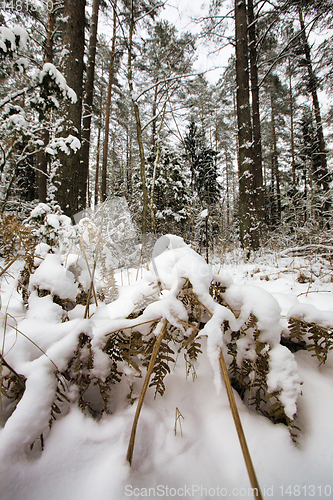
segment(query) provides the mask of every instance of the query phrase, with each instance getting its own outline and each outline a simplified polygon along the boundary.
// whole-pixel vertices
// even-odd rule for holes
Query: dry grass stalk
[[[175,424],[174,428],[175,436],[177,435],[177,422],[179,422],[180,431],[181,435],[182,438],[183,436],[182,427],[180,418],[184,419],[184,418],[177,406],[176,408],[175,417]]]
[[[150,378],[153,371],[154,366],[158,351],[164,336],[166,330],[167,324],[167,320],[165,320],[161,331],[154,345],[153,350],[148,367],[145,379],[137,406],[132,428],[127,454],[127,460],[131,466],[132,462],[133,452],[134,450],[135,438],[138,421],[146,392],[149,385]]]
[[[262,497],[259,485],[253,465],[250,453],[247,444],[245,436],[241,422],[238,410],[235,400],[223,354],[221,349],[220,354],[220,364],[227,393],[231,410],[241,447],[248,474],[255,498],[262,500]]]
[[[0,273],[0,277],[7,272],[8,269],[14,264],[16,260],[22,256],[19,254],[18,254],[2,269],[1,269]]]
[[[120,330],[124,330],[137,328],[140,326],[156,322],[161,320],[161,318],[156,318],[154,319],[145,321],[145,322],[138,323],[136,324],[130,325],[126,327],[117,328],[116,330],[112,331],[107,333],[106,336],[109,336],[119,331]]]

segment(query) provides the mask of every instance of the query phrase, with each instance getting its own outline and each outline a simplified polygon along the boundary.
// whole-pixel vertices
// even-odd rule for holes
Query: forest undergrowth
[[[286,248],[277,235],[246,262],[243,251],[238,249],[215,256],[210,265],[178,236],[167,235],[158,239],[148,261],[144,247],[138,245],[133,253],[140,260],[137,268],[119,268],[101,228],[86,218],[74,227],[66,216],[41,203],[23,225],[12,215],[1,219],[1,311],[2,331],[0,372],[1,392],[2,447],[10,453],[29,453],[37,448],[42,450],[54,422],[68,413],[73,405],[95,420],[138,402],[144,377],[151,366],[151,375],[147,383],[157,398],[164,397],[167,379],[181,358],[185,361],[186,377],[197,378],[201,355],[209,357],[218,394],[222,386],[219,359],[221,351],[225,357],[231,384],[249,410],[288,427],[293,442],[301,432],[297,417],[297,402],[301,395],[301,383],[294,354],[297,350],[306,350],[317,359],[318,366],[325,363],[333,346],[333,313],[305,303],[291,303],[284,311],[270,292],[261,287],[247,284],[249,277],[264,285],[285,276],[304,287],[301,295],[332,293],[333,271],[332,267],[333,249],[329,233],[319,242],[319,235],[298,240],[297,245]],[[232,267],[239,270],[237,284],[228,272]],[[207,338],[207,347],[203,347],[203,338]],[[124,242],[116,242],[124,250]]]

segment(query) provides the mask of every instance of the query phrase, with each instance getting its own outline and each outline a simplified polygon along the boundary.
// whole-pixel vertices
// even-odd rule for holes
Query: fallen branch
[[[322,255],[333,254],[333,246],[331,246],[320,244],[308,244],[308,245],[290,248],[282,251],[279,255],[282,257],[291,254],[291,256],[301,256],[305,255],[310,252],[316,252],[321,251]]]

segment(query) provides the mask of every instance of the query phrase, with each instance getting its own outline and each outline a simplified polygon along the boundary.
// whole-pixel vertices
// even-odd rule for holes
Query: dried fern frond
[[[178,354],[184,349],[184,355],[186,366],[186,377],[192,374],[193,381],[197,376],[194,362],[195,363],[197,361],[199,354],[202,354],[201,343],[198,339],[198,330],[194,330],[189,335],[185,335],[183,340],[178,350]]]
[[[64,374],[65,378],[72,383],[78,388],[79,400],[79,407],[83,410],[85,409],[88,403],[83,397],[91,382],[91,375],[90,373],[93,367],[93,355],[91,347],[91,338],[86,333],[82,333],[79,335],[77,347],[72,358],[69,363],[67,369]]]
[[[20,257],[25,261],[29,271],[33,263],[34,252],[36,244],[32,230],[27,226],[18,221],[16,215],[11,214],[6,216],[3,215],[0,220],[0,254],[5,260],[6,267],[11,263],[12,263]]]
[[[324,327],[315,323],[310,323],[298,318],[290,317],[288,325],[290,334],[286,339],[298,344],[305,345],[308,351],[312,353],[313,356],[316,356],[320,364],[324,364],[327,360],[328,352],[333,349],[333,328]]]
[[[152,376],[152,380],[149,385],[149,387],[155,387],[155,399],[158,392],[162,397],[165,391],[165,387],[164,380],[167,374],[170,373],[170,368],[168,362],[175,363],[173,356],[174,352],[169,345],[171,339],[169,334],[166,332],[162,341],[159,348],[153,370]]]
[[[249,407],[260,413],[275,423],[282,423],[288,426],[291,435],[292,432],[293,422],[285,413],[285,409],[280,399],[280,391],[272,393],[268,392],[267,378],[270,370],[269,361],[269,352],[271,348],[268,343],[260,341],[260,331],[258,327],[258,321],[255,315],[251,313],[248,319],[239,331],[230,333],[231,341],[227,344],[228,354],[232,357],[228,370],[232,386],[238,393],[242,399]],[[237,342],[242,340],[246,337],[249,339],[248,350],[239,359],[239,351]]]
[[[62,412],[65,405],[66,407],[70,401],[66,393],[68,389],[63,375],[56,371],[55,375],[57,380],[57,384],[54,401],[51,407],[50,417],[49,424],[49,428],[51,428],[53,423]]]

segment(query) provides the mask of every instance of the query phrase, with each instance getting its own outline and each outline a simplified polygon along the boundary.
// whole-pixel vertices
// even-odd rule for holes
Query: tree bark
[[[329,177],[327,163],[327,158],[325,141],[323,131],[321,115],[319,101],[317,92],[318,86],[317,79],[314,72],[312,64],[310,47],[306,36],[305,27],[302,10],[300,6],[299,11],[299,17],[301,29],[301,35],[306,64],[308,70],[309,82],[309,89],[312,96],[316,125],[319,148],[321,171],[317,179],[318,184],[322,186],[324,193],[329,192]],[[325,210],[329,210],[330,205],[327,201]]]
[[[274,102],[272,90],[270,94],[271,106],[271,122],[272,144],[272,195],[275,199],[275,191],[276,193],[276,203],[274,202],[274,207],[276,207],[276,211],[277,213],[273,215],[273,226],[281,222],[281,203],[280,180],[278,161],[277,142],[276,135]],[[273,188],[275,184],[275,189]]]
[[[239,155],[238,169],[239,173],[239,204],[240,226],[240,237],[243,248],[255,250],[259,247],[258,227],[256,221],[255,205],[254,200],[254,168],[252,140],[251,112],[249,98],[249,80],[248,57],[247,28],[247,17],[245,0],[235,0],[236,67],[237,99],[237,111],[238,133]]]
[[[68,85],[76,92],[77,100],[75,104],[69,103],[64,106],[65,129],[63,135],[70,134],[77,138],[81,141],[82,96],[83,92],[83,67],[84,45],[85,7],[85,0],[64,0],[64,17],[66,20],[63,26],[63,46],[66,51],[64,59],[64,75]],[[68,155],[64,154],[60,155],[61,166],[59,170],[59,175],[58,200],[62,208],[66,215],[71,216],[85,208],[86,204],[86,176],[82,175],[81,168],[81,156],[79,151]]]
[[[106,110],[105,127],[105,131],[103,148],[102,171],[102,196],[104,202],[107,196],[107,165],[109,145],[110,116],[111,112],[111,105],[112,89],[114,73],[114,65],[116,49],[117,19],[116,13],[117,5],[117,0],[115,0],[113,10],[113,30],[112,45],[110,57],[109,75],[107,97]]]
[[[90,142],[91,129],[92,109],[94,90],[95,64],[97,40],[98,19],[100,0],[93,0],[92,13],[90,29],[90,35],[88,59],[83,106],[83,120],[81,153],[82,165],[82,176],[86,178],[88,183],[89,171],[89,164]]]
[[[254,15],[253,0],[248,0],[248,25],[249,47],[249,56],[250,66],[251,84],[252,106],[253,136],[254,176],[254,183],[257,218],[261,226],[264,221],[264,193],[263,186],[262,163],[261,130],[260,120],[259,97],[258,72],[257,63],[256,36],[255,20]]]
[[[94,196],[95,206],[97,205],[100,200],[100,194],[99,196],[100,191],[99,184],[99,173],[100,153],[101,133],[102,125],[101,121],[102,117],[102,101],[101,103],[100,122],[98,128],[97,150],[96,160],[95,181],[95,187]]]
[[[37,155],[37,166],[38,198],[40,202],[46,203],[47,199],[47,169],[48,163],[44,151],[40,151]],[[48,15],[48,19],[46,40],[45,59],[45,63],[53,63],[53,34],[54,30],[55,16],[54,9],[49,9]],[[45,147],[49,142],[49,132],[46,128],[42,134],[42,139]]]
[[[292,186],[293,196],[295,199],[296,193],[296,177],[295,154],[294,131],[294,101],[293,97],[292,78],[291,63],[289,58],[289,99],[290,117],[291,139],[291,155],[292,177]]]
[[[133,35],[135,24],[133,5],[133,0],[131,0],[131,6],[128,51],[128,79],[130,94],[136,122],[137,138],[139,147],[140,159],[140,173],[142,188],[143,203],[142,208],[142,223],[141,225],[142,235],[146,235],[147,231],[148,198],[145,170],[145,158],[142,134],[142,129],[138,104],[134,98],[133,89],[132,59]]]

